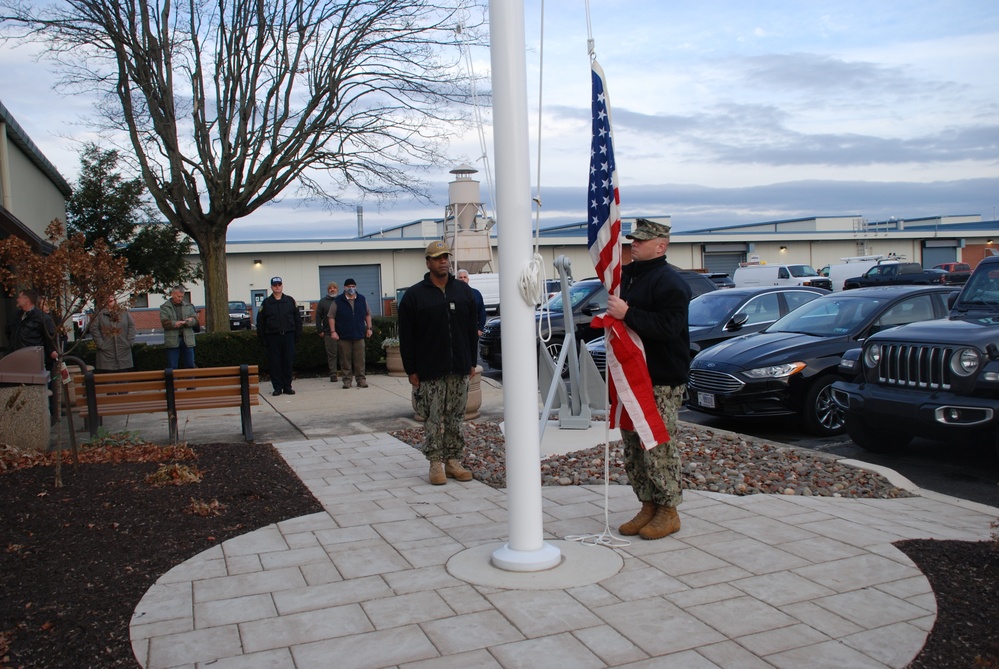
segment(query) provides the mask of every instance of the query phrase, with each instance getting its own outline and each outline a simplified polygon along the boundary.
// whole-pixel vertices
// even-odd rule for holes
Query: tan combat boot
[[[639,530],[639,535],[644,539],[650,540],[659,539],[667,536],[680,530],[681,525],[680,520],[675,507],[659,506],[653,520]]]
[[[434,485],[442,485],[446,484],[446,478],[443,463],[439,461],[434,461],[430,463],[429,478],[429,482]]]
[[[459,460],[455,459],[448,459],[445,464],[444,469],[446,476],[458,480],[456,481],[466,482],[472,480],[473,476],[472,473],[465,469]]]
[[[641,509],[633,519],[621,525],[619,529],[620,534],[626,536],[631,536],[638,535],[640,530],[652,520],[656,513],[657,505],[651,502],[643,502]]]

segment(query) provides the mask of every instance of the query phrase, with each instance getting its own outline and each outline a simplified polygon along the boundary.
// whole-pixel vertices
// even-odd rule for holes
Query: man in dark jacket
[[[484,298],[479,290],[470,286],[470,275],[466,269],[461,269],[456,273],[456,278],[466,284],[469,285],[473,294],[476,304],[476,314],[477,314],[477,332],[479,337],[482,336],[487,318],[487,312],[484,304]]]
[[[413,390],[416,411],[426,417],[424,454],[430,463],[429,483],[436,485],[445,484],[448,477],[461,481],[470,481],[473,475],[462,466],[464,447],[462,424],[467,398],[469,377],[475,373],[478,340],[476,306],[470,287],[449,274],[449,248],[443,241],[434,241],[427,247],[425,257],[428,270],[424,280],[407,289],[399,306],[400,353]]]
[[[365,339],[372,337],[372,317],[364,295],[358,291],[354,279],[347,278],[344,282],[344,292],[336,297],[334,301],[335,314],[334,319],[334,336],[338,341],[338,353],[343,379],[343,388],[350,388],[352,380],[356,380],[358,388],[367,388],[365,358]]]
[[[691,297],[689,286],[666,262],[665,252],[668,247],[670,229],[668,225],[638,218],[630,236],[632,262],[623,268],[621,297],[609,295],[607,314],[624,322],[642,341],[657,407],[670,434],[676,435],[678,416],[689,371],[688,305]],[[637,432],[621,429],[626,469],[631,485],[643,507],[637,515],[618,529],[625,536],[639,535],[644,539],[659,539],[680,530],[680,520],[675,507],[682,501],[680,457],[676,439],[644,449]]]
[[[318,334],[323,340],[327,358],[330,381],[335,383],[337,379],[338,342],[334,336],[335,331],[332,325],[336,312],[335,301],[338,291],[338,284],[332,280],[327,286],[327,294],[318,302],[315,312],[315,321]]]
[[[16,305],[20,311],[15,316],[10,328],[10,351],[28,347],[39,346],[43,348],[46,367],[51,371],[53,362],[58,355],[55,349],[55,329],[54,322],[51,317],[36,306],[39,301],[39,295],[33,288],[20,291],[16,299]]]
[[[273,390],[272,395],[279,396],[283,393],[289,395],[295,395],[292,385],[292,374],[295,350],[295,345],[302,336],[302,318],[294,298],[283,294],[283,281],[281,277],[272,277],[271,282],[272,294],[263,300],[257,314],[257,334],[265,348],[269,363]]]

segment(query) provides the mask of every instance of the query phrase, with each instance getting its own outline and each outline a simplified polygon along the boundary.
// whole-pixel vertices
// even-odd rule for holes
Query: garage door
[[[320,266],[318,295],[326,295],[326,285],[331,281],[336,281],[342,293],[345,279],[352,278],[357,284],[357,289],[365,298],[372,315],[383,315],[380,273],[380,265],[345,265],[343,266]]]
[[[924,246],[922,253],[922,264],[924,268],[931,268],[938,264],[956,261],[956,247],[928,247]]]
[[[733,276],[740,263],[745,261],[747,255],[743,252],[731,253],[732,252],[720,253],[714,253],[706,252],[703,257],[705,268],[709,273],[727,273],[730,277]]]

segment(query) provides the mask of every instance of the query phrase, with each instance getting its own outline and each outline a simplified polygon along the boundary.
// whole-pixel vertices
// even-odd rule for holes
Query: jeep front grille
[[[903,387],[948,390],[951,386],[951,372],[949,364],[953,351],[951,347],[928,345],[887,344],[882,346],[882,354],[877,370],[879,383]]]
[[[745,385],[742,381],[730,374],[726,373],[701,369],[694,369],[690,371],[689,378],[690,385],[698,390],[717,393],[733,393],[738,391]]]

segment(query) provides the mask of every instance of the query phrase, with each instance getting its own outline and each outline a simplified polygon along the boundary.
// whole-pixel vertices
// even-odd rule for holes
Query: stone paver
[[[423,455],[385,433],[298,440],[274,445],[326,508],[326,512],[289,520],[240,536],[188,560],[162,576],[140,601],[131,621],[132,646],[141,665],[149,669],[286,667],[290,669],[399,667],[403,669],[609,667],[707,669],[722,667],[848,667],[879,669],[904,666],[918,653],[935,618],[935,601],[927,580],[891,542],[904,538],[988,539],[996,511],[936,495],[898,500],[853,500],[755,495],[740,497],[686,490],[681,532],[659,542],[637,540],[614,549],[624,558],[621,571],[599,582],[562,589],[508,589],[468,583],[449,574],[447,560],[467,549],[508,540],[506,493],[476,482],[429,487]],[[603,487],[542,488],[546,540],[605,528]],[[629,487],[612,485],[607,493],[611,526],[628,519],[638,506]]]

